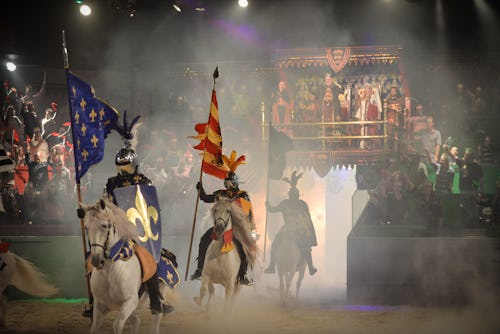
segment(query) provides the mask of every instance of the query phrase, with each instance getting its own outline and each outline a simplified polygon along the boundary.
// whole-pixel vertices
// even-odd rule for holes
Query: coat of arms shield
[[[138,243],[149,251],[153,256],[156,262],[160,261],[161,257],[161,234],[162,236],[160,210],[156,189],[153,185],[149,185],[140,184],[114,189],[114,196],[117,204],[126,214],[130,222],[135,225],[138,232]]]

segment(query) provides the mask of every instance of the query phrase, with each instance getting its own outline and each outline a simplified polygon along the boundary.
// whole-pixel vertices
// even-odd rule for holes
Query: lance
[[[192,228],[190,237],[190,241],[187,260],[185,279],[187,282],[188,277],[192,247],[194,237],[196,222],[200,196],[201,188],[197,190],[197,195],[193,220]],[[206,151],[206,143],[204,146],[202,157],[202,162],[200,168],[199,179],[199,183],[202,184],[203,172],[203,162],[205,157]],[[218,68],[217,66],[213,74],[213,91],[215,88],[216,80],[219,75]],[[209,117],[207,121],[207,125],[205,128],[205,138],[207,138],[208,134],[210,117],[211,115],[209,111]],[[210,107],[211,109],[212,100],[210,102]]]
[[[62,34],[63,58],[64,65],[64,69],[66,74],[66,78],[68,79],[69,67],[69,61],[67,48],[66,43],[65,35],[65,31],[63,29]],[[81,207],[82,197],[80,183],[79,171],[76,165],[77,158],[76,156],[77,152],[74,150],[75,171],[76,185],[78,200],[78,206]],[[84,224],[83,219],[80,219],[80,224],[82,244],[83,252],[84,266],[85,274],[87,270],[86,265],[87,244],[85,235]],[[69,107],[70,115],[72,124],[74,124],[72,107],[71,98],[71,93],[69,85],[69,82],[67,82],[67,87]],[[91,303],[92,294],[90,288],[90,277],[86,273],[86,281],[87,291],[89,303]],[[75,127],[71,127],[72,131],[73,141],[74,143],[76,138],[75,131]]]

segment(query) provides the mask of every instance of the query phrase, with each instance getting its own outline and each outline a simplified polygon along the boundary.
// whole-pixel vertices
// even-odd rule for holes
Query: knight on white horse
[[[141,292],[141,285],[154,274],[146,269],[151,267],[144,266],[144,262],[156,264],[151,255],[138,245],[140,235],[135,227],[130,222],[125,212],[110,201],[105,198],[90,206],[82,204],[78,211],[78,216],[83,220],[91,251],[90,259],[93,268],[90,278],[90,285],[94,300],[93,316],[91,329],[90,333],[101,333],[105,315],[113,309],[118,309],[118,313],[113,322],[113,330],[115,334],[121,334],[128,319],[131,323],[133,333],[139,333],[140,320],[136,310],[146,302],[148,295]],[[152,333],[158,334],[160,322],[163,313],[153,313]],[[160,297],[164,301],[169,290],[167,284],[161,284]]]
[[[226,315],[230,317],[232,309],[232,302],[239,289],[237,282],[239,274],[241,261],[240,256],[236,249],[236,237],[241,241],[242,249],[249,252],[247,255],[250,266],[254,264],[256,252],[255,241],[251,235],[251,231],[246,221],[246,214],[239,207],[234,205],[232,200],[227,198],[221,197],[215,203],[212,208],[212,215],[214,222],[213,228],[211,229],[212,239],[205,256],[201,279],[200,296],[194,298],[196,303],[200,306],[208,290],[209,297],[206,307],[207,314],[209,314],[212,299],[214,292],[214,284],[221,284],[225,289],[225,295],[226,299],[225,308]]]
[[[105,195],[113,201],[117,206],[126,211],[126,213],[132,226],[135,226],[140,236],[136,241],[150,252],[156,263],[160,262],[162,254],[161,241],[161,224],[159,212],[158,203],[156,192],[149,178],[138,172],[138,159],[137,154],[133,148],[131,141],[134,137],[132,132],[133,128],[139,117],[138,115],[129,125],[126,120],[126,114],[125,112],[123,126],[116,129],[121,135],[125,143],[124,147],[119,150],[115,158],[115,163],[118,174],[109,178],[105,187]],[[149,296],[151,313],[156,314],[161,313],[165,314],[173,311],[173,306],[166,303],[162,302],[159,287],[159,279],[158,272],[154,271],[153,275],[145,283]],[[91,316],[93,312],[92,307],[84,312],[84,316]],[[175,263],[175,257],[172,253],[168,253]],[[153,216],[149,215],[152,210],[154,211]],[[139,189],[141,185],[147,186]]]
[[[207,203],[213,203],[223,199],[229,200],[231,204],[240,208],[245,216],[244,222],[251,231],[252,236],[256,236],[254,218],[251,201],[247,192],[239,189],[239,181],[235,171],[239,165],[245,162],[245,156],[243,155],[236,159],[236,152],[233,150],[230,157],[224,155],[223,159],[230,171],[224,181],[225,189],[218,190],[212,194],[207,194],[204,189],[201,183],[196,184],[199,191],[200,199]],[[247,269],[250,262],[251,266],[255,253],[255,239],[252,249],[248,248],[248,244],[242,244],[239,240],[235,238],[234,243],[240,257],[240,267],[238,273],[238,283],[242,285],[253,285],[253,281],[247,274]],[[205,261],[206,254],[209,246],[213,240],[213,229],[211,228],[201,237],[199,245],[198,264],[196,271],[191,277],[192,280],[201,279]],[[248,259],[249,253],[252,259]]]

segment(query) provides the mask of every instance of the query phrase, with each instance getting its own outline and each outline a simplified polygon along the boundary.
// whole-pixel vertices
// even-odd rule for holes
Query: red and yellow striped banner
[[[203,151],[202,172],[212,175],[218,178],[223,179],[227,177],[229,171],[229,167],[225,163],[222,157],[222,138],[219,120],[219,115],[217,99],[215,89],[213,89],[212,94],[210,112],[208,122],[195,125],[195,129],[198,135],[190,137],[201,141],[198,145],[194,146],[195,149]]]

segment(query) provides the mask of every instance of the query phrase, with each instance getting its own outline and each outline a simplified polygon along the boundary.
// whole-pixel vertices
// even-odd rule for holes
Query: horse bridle
[[[231,214],[230,211],[226,220],[224,218],[220,217],[216,218],[214,222],[214,228],[215,230],[215,226],[218,221],[222,221],[224,224],[224,230],[226,229],[228,225],[231,218]]]
[[[108,229],[106,237],[106,239],[103,245],[101,244],[95,243],[91,243],[90,245],[91,249],[93,247],[99,247],[103,249],[105,256],[105,258],[109,258],[109,250],[107,249],[109,245],[109,240],[112,227],[113,227],[113,231],[115,228],[114,224],[108,223]]]

